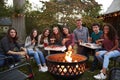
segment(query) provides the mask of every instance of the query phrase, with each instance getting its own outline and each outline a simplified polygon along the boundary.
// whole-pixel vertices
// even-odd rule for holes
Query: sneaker
[[[10,69],[14,68],[16,66],[14,65],[10,65],[9,68]]]
[[[48,71],[48,67],[46,66],[42,67],[44,68],[45,72]]]
[[[15,65],[10,65],[9,68],[11,69],[20,64],[18,63],[13,64]]]
[[[105,74],[101,73],[96,75],[93,77],[96,79],[106,79],[107,77]]]
[[[45,67],[41,67],[39,70],[40,72],[44,72],[48,71],[48,70],[47,66],[45,69]]]
[[[44,68],[42,67],[38,70],[41,72],[45,72]]]

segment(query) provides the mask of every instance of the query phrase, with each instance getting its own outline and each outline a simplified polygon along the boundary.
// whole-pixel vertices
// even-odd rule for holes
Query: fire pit
[[[56,80],[61,80],[65,79],[66,80],[66,79],[70,80],[74,80],[79,79],[77,78],[81,76],[79,75],[82,75],[85,70],[85,62],[87,59],[86,57],[78,54],[72,54],[71,49],[68,49],[68,53],[67,51],[66,54],[61,53],[57,54],[53,54],[46,57],[48,67],[48,71],[54,76],[58,79]]]

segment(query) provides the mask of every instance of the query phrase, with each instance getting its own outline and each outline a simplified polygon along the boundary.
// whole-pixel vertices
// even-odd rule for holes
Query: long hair
[[[9,30],[8,28],[7,35],[7,36],[11,43],[12,42],[16,42],[18,39],[17,32],[15,28],[10,28]],[[10,35],[10,31],[13,30],[14,30],[16,34],[14,38],[13,39]]]
[[[32,31],[30,35],[31,40],[35,39],[36,43],[34,44],[37,45],[38,41],[38,30],[36,29],[32,29]],[[37,31],[37,36],[35,38],[33,35],[34,31]]]
[[[58,30],[58,34],[57,35],[53,33],[52,32],[52,37],[56,39],[56,41],[59,41],[61,36],[60,29],[56,26],[52,27],[55,28],[59,29]]]
[[[109,31],[107,35],[110,40],[114,40],[117,35],[117,31],[115,29],[111,24],[108,23],[104,25],[103,28],[106,26],[110,27],[109,28]]]
[[[49,30],[49,34],[50,33],[50,29],[49,28],[45,28],[42,33],[40,43],[43,44],[44,42],[44,38],[46,37],[45,34],[46,31]],[[48,41],[50,37],[50,34],[48,35]]]
[[[68,30],[69,35],[71,32],[70,33],[70,28],[68,26],[64,26],[62,29],[63,36],[66,37],[66,35],[63,31],[63,28],[69,29]]]

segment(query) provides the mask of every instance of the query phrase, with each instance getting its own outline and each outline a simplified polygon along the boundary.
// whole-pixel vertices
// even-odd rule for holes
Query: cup
[[[48,45],[48,43],[44,43],[44,47],[47,47]]]

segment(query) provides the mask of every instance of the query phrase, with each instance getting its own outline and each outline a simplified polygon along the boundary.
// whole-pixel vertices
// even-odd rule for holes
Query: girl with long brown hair
[[[42,52],[37,48],[38,40],[38,33],[37,29],[33,29],[30,36],[27,37],[25,43],[25,47],[27,48],[27,52],[29,56],[33,56],[39,68],[39,71],[44,72],[46,72],[48,69],[46,65],[45,59]]]
[[[63,38],[62,37],[62,36],[60,32],[60,28],[59,30],[58,26],[55,26],[54,25],[52,34],[50,38],[50,43],[56,45],[62,45],[62,42],[61,42]]]
[[[74,36],[71,32],[70,34],[70,30],[69,27],[65,26],[62,28],[63,32],[63,37],[62,44],[66,46],[68,49],[68,47],[70,44],[73,48],[74,44]]]
[[[41,47],[47,47],[45,46],[49,45],[50,32],[50,29],[49,28],[45,28],[42,33],[43,34],[39,35],[38,40],[38,46]]]
[[[7,33],[7,36],[3,37],[0,42],[0,57],[1,55],[4,56],[12,56],[14,58],[15,62],[19,62],[20,60],[20,56],[27,56],[26,50],[25,52],[24,49],[20,44],[18,41],[18,38],[16,29],[12,28],[10,28]]]
[[[116,31],[117,32],[111,24],[105,24],[103,27],[103,34],[101,38],[101,39],[96,41],[98,44],[103,46],[103,50],[96,52],[96,56],[99,61],[103,64],[103,67],[101,71],[100,70],[100,74],[95,75],[94,78],[97,79],[106,79],[107,78],[107,74],[105,73],[107,73],[107,69],[109,64],[109,60],[110,58],[120,56],[120,49],[118,47],[119,44],[117,35]]]

